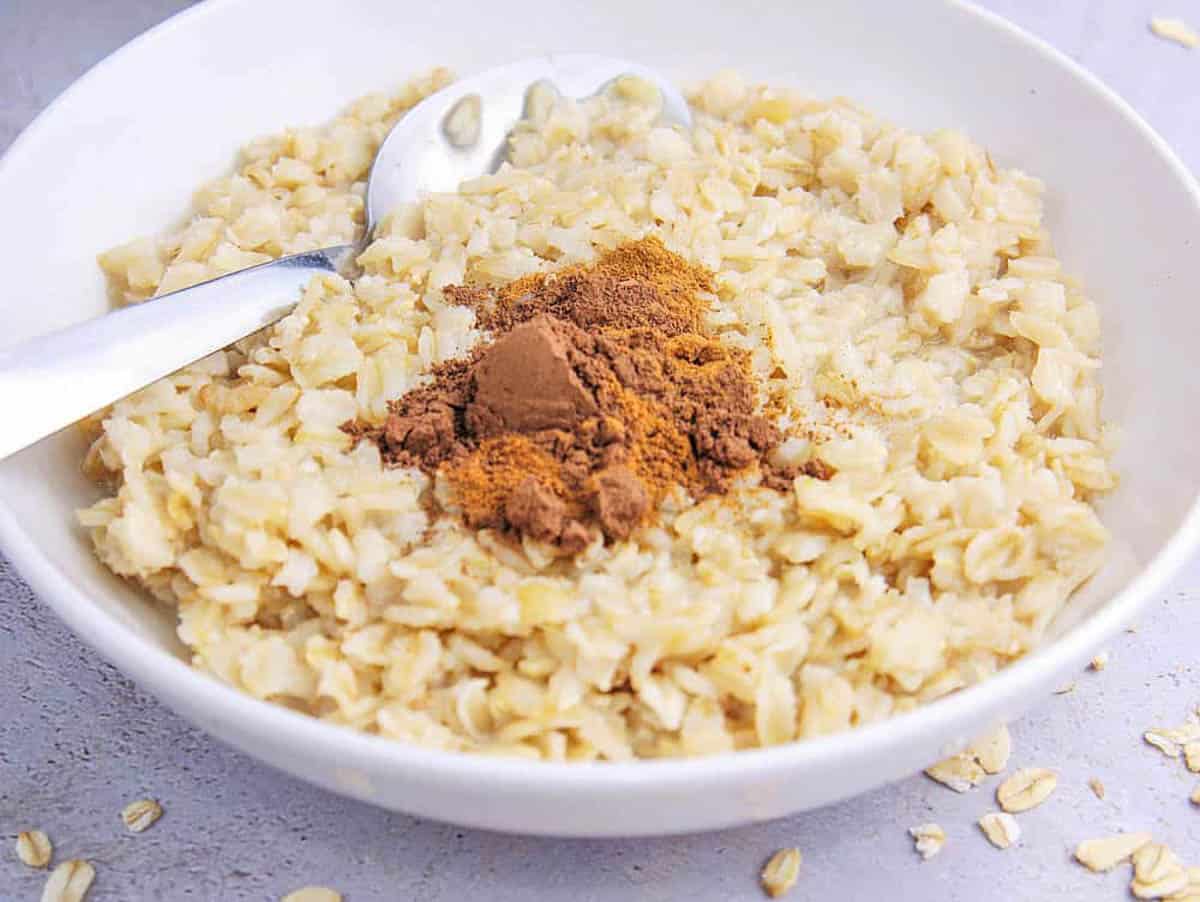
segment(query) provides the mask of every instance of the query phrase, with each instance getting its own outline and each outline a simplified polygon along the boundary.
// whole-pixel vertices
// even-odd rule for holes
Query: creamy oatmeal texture
[[[1092,501],[1114,485],[1100,413],[1098,310],[1061,270],[1041,220],[1041,183],[1019,171],[997,168],[982,149],[952,131],[917,136],[843,101],[823,102],[722,74],[695,90],[693,133],[655,126],[656,94],[635,79],[582,104],[540,94],[513,141],[510,167],[391,214],[360,259],[361,276],[313,281],[295,312],[270,329],[121,401],[106,414],[86,463],[106,495],[79,515],[104,563],[178,609],[180,634],[196,666],[251,694],[353,728],[435,747],[560,760],[696,755],[782,743],[878,721],[985,678],[1034,647],[1071,592],[1100,565],[1106,538]],[[441,289],[461,282],[492,285],[571,264],[648,235],[717,276],[705,323],[728,347],[746,349],[765,410],[790,437],[776,451],[780,465],[821,458],[835,473],[827,482],[801,474],[787,493],[762,488],[752,467],[729,495],[694,503],[676,491],[629,541],[593,542],[574,558],[461,525],[451,485],[412,469],[385,469],[373,443],[353,444],[339,427],[353,418],[382,422],[389,402],[483,339],[471,309],[446,302]],[[139,240],[101,257],[117,294],[131,302],[280,254],[348,240],[362,224],[362,192],[373,150],[397,115],[448,78],[439,71],[389,97],[365,97],[332,124],[252,142],[235,173],[200,190],[191,223],[163,238]]]

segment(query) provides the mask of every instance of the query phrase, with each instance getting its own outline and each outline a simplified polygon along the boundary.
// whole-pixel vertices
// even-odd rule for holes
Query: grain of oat
[[[1014,817],[1006,812],[990,812],[979,818],[978,825],[990,843],[999,849],[1007,849],[1019,841],[1021,833],[1020,826]]]
[[[1168,897],[1169,902],[1200,902],[1200,867],[1188,867],[1186,870],[1188,882],[1185,888]]]
[[[1178,758],[1181,750],[1177,743],[1159,731],[1154,730],[1150,730],[1143,733],[1143,738],[1146,743],[1154,747],[1167,757]]]
[[[992,775],[1000,773],[1006,768],[1012,749],[1011,736],[1007,726],[1002,724],[996,729],[975,742],[968,750],[985,772]]]
[[[128,830],[133,833],[142,833],[156,822],[164,814],[161,806],[156,800],[147,798],[134,801],[125,806],[121,813],[121,818]]]
[[[1175,758],[1179,757],[1183,746],[1191,742],[1200,741],[1200,722],[1190,717],[1185,723],[1177,727],[1154,727],[1144,732],[1143,738],[1146,743],[1156,748],[1166,756]]]
[[[1193,804],[1200,805],[1200,785],[1196,785],[1198,786],[1194,787],[1189,797],[1190,800]]]
[[[289,893],[281,899],[281,902],[342,902],[343,896],[338,892],[330,888],[317,886],[308,886]]]
[[[1068,694],[1074,691],[1076,687],[1076,681],[1072,681],[1053,690],[1053,694],[1058,695]]]
[[[973,755],[968,752],[964,752],[952,756],[929,767],[923,772],[930,778],[959,793],[965,792],[977,785],[986,777],[987,773]]]
[[[1133,853],[1134,875],[1130,885],[1133,895],[1140,899],[1157,899],[1170,896],[1186,888],[1189,881],[1187,872],[1178,859],[1174,852],[1163,844],[1151,841],[1145,844]]]
[[[1057,776],[1053,771],[1042,768],[1025,768],[1017,771],[997,787],[996,798],[999,805],[1006,812],[1015,813],[1027,810],[1041,804],[1054,790],[1057,784]]]
[[[1102,651],[1092,658],[1088,665],[1090,669],[1097,672],[1103,671],[1108,665],[1110,658],[1110,653],[1107,651]]]
[[[1177,758],[1181,752],[1178,744],[1162,732],[1157,730],[1149,730],[1143,733],[1143,738],[1146,743],[1156,748],[1165,755],[1169,757]]]
[[[1200,741],[1194,740],[1186,743],[1183,747],[1183,753],[1185,764],[1188,770],[1194,773],[1200,772]]]
[[[43,868],[48,865],[52,857],[53,847],[46,833],[40,830],[21,831],[17,837],[15,845],[16,853],[21,862],[30,868]]]
[[[1178,18],[1162,17],[1155,17],[1150,20],[1150,29],[1157,36],[1163,39],[1171,41],[1189,49],[1195,48],[1200,42],[1200,36],[1189,24]]]
[[[761,872],[761,884],[765,892],[773,898],[781,896],[789,891],[797,882],[802,859],[799,849],[793,847],[778,850],[769,860]]]
[[[89,862],[77,859],[70,859],[59,864],[50,874],[44,887],[40,902],[83,902],[95,878],[95,870]]]
[[[1094,872],[1107,871],[1127,860],[1136,852],[1152,840],[1151,834],[1143,832],[1123,833],[1101,838],[1086,840],[1078,844],[1074,853],[1077,861]]]
[[[1088,779],[1088,785],[1096,797],[1101,800],[1105,800],[1106,791],[1105,786],[1099,778],[1093,777]]]
[[[946,843],[946,835],[943,829],[939,824],[931,822],[908,829],[909,834],[913,838],[915,849],[923,860],[928,860],[940,853]]]

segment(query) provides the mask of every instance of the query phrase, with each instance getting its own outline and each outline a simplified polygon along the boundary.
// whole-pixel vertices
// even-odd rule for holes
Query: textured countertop
[[[1105,671],[1081,673],[1074,692],[1050,697],[1014,727],[1013,766],[1045,766],[1060,771],[1059,788],[1047,803],[1023,815],[1020,846],[999,852],[985,842],[974,821],[991,808],[994,781],[960,796],[919,776],[830,808],[759,826],[688,837],[629,841],[558,841],[489,834],[392,814],[315,789],[234,752],[191,727],[108,666],[63,627],[0,558],[0,901],[38,899],[45,875],[20,866],[11,850],[16,831],[36,827],[50,834],[59,860],[78,856],[94,862],[98,876],[88,900],[270,900],[307,883],[337,887],[350,902],[374,900],[690,900],[761,899],[756,876],[769,853],[796,844],[805,857],[794,899],[903,900],[1125,899],[1128,868],[1094,876],[1071,861],[1070,850],[1082,839],[1122,829],[1149,829],[1190,864],[1200,864],[1200,813],[1187,797],[1199,778],[1140,742],[1148,725],[1178,723],[1200,698],[1195,672],[1200,624],[1200,560],[1193,561],[1172,587],[1149,607],[1136,632],[1118,638]],[[1146,29],[1150,14],[1178,15],[1200,26],[1199,0],[988,0],[984,4],[1053,43],[1095,72],[1136,107],[1196,171],[1200,166],[1200,54],[1155,39]],[[175,0],[0,0],[0,150],[45,105],[85,69],[131,37],[188,4]],[[146,796],[159,798],[167,814],[143,835],[127,835],[117,815],[126,802]],[[942,824],[949,838],[941,855],[925,863],[915,855],[906,828],[932,820]],[[1107,785],[1107,800],[1099,801],[1086,786],[1093,775]]]

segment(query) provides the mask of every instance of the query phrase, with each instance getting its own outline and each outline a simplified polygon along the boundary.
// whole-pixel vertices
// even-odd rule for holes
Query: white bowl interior
[[[95,255],[111,245],[163,228],[182,216],[198,183],[224,172],[245,140],[292,124],[320,123],[360,93],[388,89],[424,67],[445,63],[465,72],[544,51],[592,51],[627,56],[686,80],[731,65],[755,77],[795,83],[817,95],[845,95],[912,129],[958,126],[988,147],[999,164],[1019,166],[1047,181],[1049,221],[1068,271],[1080,276],[1101,308],[1105,333],[1104,414],[1122,427],[1121,486],[1103,505],[1103,518],[1115,537],[1106,569],[1075,598],[1057,631],[1085,622],[1136,581],[1182,525],[1200,490],[1200,458],[1194,443],[1200,376],[1189,352],[1200,334],[1200,307],[1192,295],[1200,279],[1200,201],[1181,170],[1148,132],[1099,88],[1011,28],[957,4],[872,2],[727,4],[720,0],[512,2],[494,8],[459,0],[417,9],[382,0],[356,0],[334,6],[314,0],[214,0],[185,14],[101,64],[36,123],[0,165],[0,204],[11,223],[0,249],[0,269],[6,273],[0,346],[103,312],[107,302]],[[4,537],[18,567],[51,570],[72,588],[47,599],[88,639],[89,624],[120,622],[146,643],[180,653],[172,614],[97,566],[72,514],[96,493],[78,471],[83,447],[68,431],[0,464],[0,514],[9,513]],[[700,828],[777,814],[862,789],[914,766],[899,760],[880,771],[750,809],[733,799],[727,812],[659,819],[651,830]],[[980,710],[1014,712],[1029,700],[1013,698],[1002,677]],[[809,754],[802,775],[810,782],[839,767],[832,753]],[[956,738],[971,725],[950,718],[926,738],[928,748]],[[556,828],[515,815],[489,825],[554,832]],[[186,707],[211,724],[218,716],[199,695]],[[1130,616],[1146,585],[1121,596]],[[598,810],[591,826],[571,832],[607,832]]]

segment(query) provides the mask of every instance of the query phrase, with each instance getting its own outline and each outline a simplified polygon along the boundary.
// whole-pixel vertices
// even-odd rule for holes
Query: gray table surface
[[[373,900],[723,900],[763,898],[755,879],[765,858],[777,847],[798,845],[805,855],[801,880],[789,899],[931,900],[1126,899],[1127,869],[1097,877],[1071,862],[1070,851],[1079,839],[1121,829],[1150,829],[1190,864],[1200,864],[1200,811],[1186,799],[1197,778],[1140,743],[1140,733],[1153,723],[1177,723],[1200,698],[1195,684],[1200,613],[1200,560],[1193,561],[1170,589],[1149,608],[1136,633],[1121,636],[1103,673],[1081,673],[1074,693],[1051,697],[1014,726],[1014,765],[1051,766],[1061,773],[1059,789],[1048,803],[1020,817],[1025,834],[1019,846],[1002,852],[986,844],[974,821],[991,807],[992,782],[959,796],[919,776],[826,809],[759,826],[686,837],[629,841],[560,841],[496,835],[392,814],[315,789],[234,752],[184,722],[107,665],[62,626],[0,556],[0,886],[0,901],[38,899],[44,875],[20,866],[10,849],[16,831],[37,826],[51,835],[58,857],[87,857],[99,874],[88,900],[267,900],[309,883],[337,887],[350,902]],[[1067,51],[1133,103],[1197,172],[1200,161],[1200,55],[1154,39],[1145,27],[1150,14],[1178,14],[1200,25],[1198,0],[988,0],[986,5]],[[85,69],[129,38],[189,3],[172,0],[0,0],[0,150],[45,105]],[[143,835],[127,835],[117,816],[124,803],[147,795],[162,800],[165,818]],[[933,819],[950,835],[942,855],[922,863],[913,852],[906,828]],[[1085,784],[1094,775],[1107,784],[1107,800],[1096,799]]]

